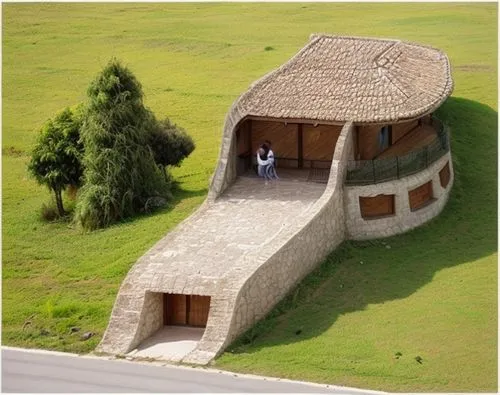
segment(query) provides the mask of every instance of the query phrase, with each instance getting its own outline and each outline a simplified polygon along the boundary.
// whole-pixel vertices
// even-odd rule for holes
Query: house
[[[192,363],[206,363],[220,353],[239,335],[260,319],[329,253],[344,240],[386,237],[417,227],[439,214],[447,201],[454,179],[448,128],[432,115],[452,92],[453,84],[448,57],[437,49],[396,40],[320,35],[312,35],[308,44],[286,63],[257,81],[235,101],[226,117],[219,160],[205,203],[191,216],[159,242],[134,265],[120,289],[107,330],[97,350],[113,354],[129,352],[166,325],[200,326],[204,328],[200,342],[181,360]],[[281,180],[267,191],[252,174],[256,149],[265,140],[272,141]]]

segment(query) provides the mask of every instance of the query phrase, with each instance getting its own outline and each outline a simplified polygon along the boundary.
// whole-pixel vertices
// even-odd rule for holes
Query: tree
[[[161,171],[155,163],[152,151],[148,144],[150,129],[155,116],[144,106],[141,85],[129,70],[113,58],[88,88],[88,105],[81,133],[85,149],[84,160],[84,173],[85,183],[81,190],[74,217],[86,231],[107,226],[121,219],[129,217],[148,208],[152,201],[164,203],[170,196],[171,182],[163,176]]]
[[[77,107],[74,111],[68,108],[57,114],[54,120],[48,120],[41,129],[36,146],[32,152],[31,160],[28,166],[28,170],[32,174],[39,184],[47,186],[50,191],[54,193],[59,216],[64,216],[65,212],[62,199],[62,191],[71,185],[77,187],[81,185],[83,170],[81,161],[83,153],[83,146],[80,140],[80,129],[82,124],[81,107]]]
[[[166,178],[168,177],[167,166],[180,166],[183,159],[190,155],[195,148],[194,140],[186,133],[184,129],[174,124],[167,118],[163,120],[153,124],[149,139],[149,144],[153,152],[155,162],[158,166],[162,167]]]

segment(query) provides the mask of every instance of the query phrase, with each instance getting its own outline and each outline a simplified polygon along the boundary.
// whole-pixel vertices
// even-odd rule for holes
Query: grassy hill
[[[441,215],[426,226],[401,236],[382,241],[345,243],[270,316],[215,362],[220,368],[392,391],[497,391],[497,5],[459,3],[367,4],[250,4],[190,4],[7,3],[2,5],[3,31],[2,132],[2,344],[77,352],[91,352],[104,332],[119,285],[133,263],[162,236],[196,209],[204,199],[217,158],[225,115],[232,102],[255,80],[280,65],[304,46],[312,32],[397,38],[430,45],[445,51],[451,60],[455,87],[453,95],[437,114],[451,126],[456,180],[449,203]],[[197,149],[174,173],[181,186],[171,207],[153,215],[144,216],[98,232],[83,234],[66,223],[43,223],[39,218],[41,204],[49,200],[49,193],[27,176],[26,165],[38,128],[60,109],[83,101],[90,81],[113,55],[127,64],[143,84],[146,104],[160,117],[167,116],[187,129],[196,141]],[[74,325],[97,334],[86,343],[69,331]]]

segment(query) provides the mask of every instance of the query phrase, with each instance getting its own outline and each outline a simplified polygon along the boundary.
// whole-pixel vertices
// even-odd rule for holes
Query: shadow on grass
[[[160,214],[165,214],[170,212],[174,210],[176,206],[184,200],[195,197],[205,196],[208,192],[207,188],[196,190],[188,190],[182,189],[179,182],[174,182],[171,192],[173,197],[164,206],[153,209],[147,212],[143,212],[136,215],[132,217],[127,218],[110,226],[110,227],[117,226],[123,224],[127,224],[135,222],[139,220]]]
[[[405,298],[432,281],[435,274],[441,270],[492,255],[497,249],[497,112],[485,105],[461,98],[450,98],[439,110],[436,115],[450,127],[455,180],[449,201],[440,215],[425,225],[407,233],[382,240],[364,241],[347,241],[329,255],[319,268],[309,275],[261,321],[235,341],[227,350],[233,353],[252,353],[269,346],[287,344],[315,337],[329,329],[341,315],[366,309],[367,305]],[[496,274],[490,281],[496,281]]]

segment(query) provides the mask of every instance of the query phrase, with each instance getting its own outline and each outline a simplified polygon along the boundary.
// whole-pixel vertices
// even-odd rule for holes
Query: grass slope
[[[428,225],[407,234],[385,240],[392,249],[387,249],[381,242],[345,243],[267,319],[215,363],[228,369],[395,391],[495,391],[497,387],[497,249],[496,241],[497,183],[497,4],[375,4],[194,4],[145,4],[3,3],[2,198],[2,338],[3,344],[78,352],[91,351],[102,336],[119,286],[131,265],[157,240],[196,209],[203,200],[216,162],[224,117],[232,102],[251,82],[285,62],[305,44],[311,32],[400,38],[434,46],[445,51],[451,59],[455,84],[454,97],[444,105],[438,114],[451,126],[456,179],[451,199],[441,216]],[[26,164],[38,127],[63,107],[84,101],[87,85],[112,55],[127,63],[143,85],[147,105],[160,117],[167,115],[191,132],[198,149],[173,173],[182,184],[171,207],[155,215],[145,216],[102,231],[83,235],[65,223],[46,224],[39,220],[39,207],[50,198],[47,192],[27,177]],[[86,343],[69,332],[73,325],[97,334]],[[413,359],[422,356],[422,365]]]

